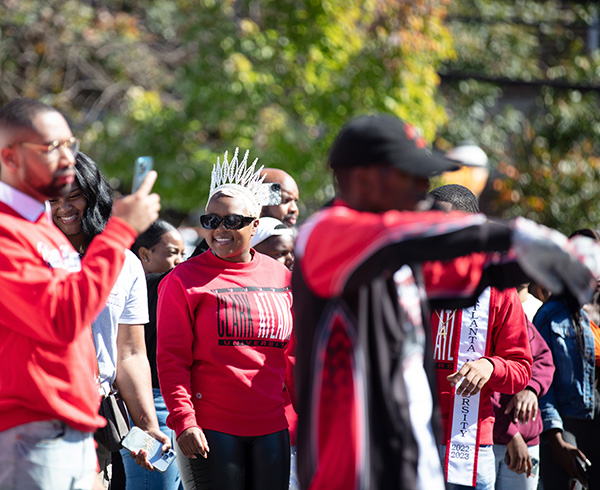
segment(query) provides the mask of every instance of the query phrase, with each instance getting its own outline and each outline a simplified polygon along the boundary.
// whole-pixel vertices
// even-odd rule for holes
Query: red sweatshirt
[[[256,436],[276,432],[288,426],[284,412],[283,388],[286,369],[285,349],[292,331],[292,298],[290,284],[290,272],[282,264],[263,254],[254,253],[252,261],[245,263],[230,262],[216,257],[210,250],[180,264],[160,283],[157,316],[157,362],[160,385],[169,413],[167,424],[179,435],[187,428],[198,427],[241,436]]]
[[[121,270],[125,255],[124,250],[130,246],[136,235],[130,226],[118,218],[111,219],[104,231],[93,240],[82,262],[68,240],[53,224],[44,205],[2,183],[0,190],[0,431],[34,421],[59,419],[78,430],[91,432],[104,425],[104,419],[98,415],[99,397],[95,379],[97,368],[95,352],[91,335],[91,322],[103,307]]]
[[[480,423],[480,444],[493,444],[494,411],[490,397],[495,392],[513,394],[523,389],[530,380],[532,359],[529,344],[526,318],[516,289],[498,290],[491,287],[488,323],[489,327],[485,356],[494,366],[493,373],[481,392],[479,417]],[[434,311],[431,317],[431,326],[434,364],[437,375],[437,385],[445,437],[450,438],[448,425],[452,409],[451,396],[453,389],[446,378],[452,373],[457,351],[457,346],[462,310]],[[445,329],[440,328],[440,316],[444,319]]]

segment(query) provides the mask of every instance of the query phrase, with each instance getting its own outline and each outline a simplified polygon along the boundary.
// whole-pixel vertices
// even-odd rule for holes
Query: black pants
[[[184,490],[287,490],[289,482],[290,464],[290,442],[288,429],[271,434],[251,437],[235,436],[211,430],[203,430],[210,450],[206,459],[198,455],[196,459],[187,458],[178,450],[178,464]]]

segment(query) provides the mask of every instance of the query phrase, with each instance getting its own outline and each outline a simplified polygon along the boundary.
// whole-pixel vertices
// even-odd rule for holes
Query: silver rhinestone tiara
[[[236,148],[232,159],[228,162],[228,151],[225,151],[222,164],[218,157],[211,173],[211,183],[208,201],[210,201],[213,195],[217,192],[225,188],[234,188],[244,193],[259,207],[267,203],[268,199],[268,190],[262,184],[265,178],[261,173],[264,167],[262,166],[256,170],[255,169],[258,158],[255,159],[249,167],[248,160],[249,150],[246,150],[244,157],[241,161],[238,160],[239,148]]]

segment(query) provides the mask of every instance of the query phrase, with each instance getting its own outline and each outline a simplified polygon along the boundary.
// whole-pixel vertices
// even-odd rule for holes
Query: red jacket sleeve
[[[75,272],[50,267],[41,260],[39,254],[22,252],[26,243],[18,238],[18,230],[0,229],[0,288],[3,304],[11,306],[3,311],[4,318],[3,325],[35,340],[51,344],[65,345],[73,341],[82,329],[88,327],[103,307],[122,268],[125,258],[124,250],[132,244],[137,234],[126,222],[118,218],[111,218],[103,232],[94,238],[81,262],[81,271]],[[35,304],[35,313],[31,309]],[[30,318],[35,315],[35,322]]]
[[[498,296],[498,300],[493,302],[494,308],[491,355],[486,357],[495,367],[487,386],[493,391],[511,394],[516,393],[526,387],[530,379],[532,370],[532,357],[530,348],[526,318],[517,292],[514,288],[502,291],[493,288],[492,293]]]
[[[318,296],[324,298],[340,295],[344,291],[352,290],[386,271],[391,274],[405,264],[438,259],[443,260],[470,253],[475,250],[506,250],[510,244],[510,229],[506,224],[491,223],[482,215],[466,215],[458,212],[446,213],[439,211],[415,212],[390,211],[378,214],[358,211],[339,205],[322,211],[313,217],[301,228],[296,244],[295,251],[300,260],[305,254],[311,258],[299,262],[309,287]]]

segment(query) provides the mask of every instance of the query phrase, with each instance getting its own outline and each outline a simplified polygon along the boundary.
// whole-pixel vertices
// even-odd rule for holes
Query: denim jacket
[[[594,392],[595,360],[594,337],[587,314],[582,309],[580,322],[583,333],[583,356],[576,338],[576,332],[566,303],[561,299],[551,299],[538,310],[533,322],[551,350],[555,367],[554,377],[549,391],[539,399],[539,406],[543,422],[544,431],[554,428],[563,430],[563,422],[561,417],[581,419],[592,419],[594,408]]]

